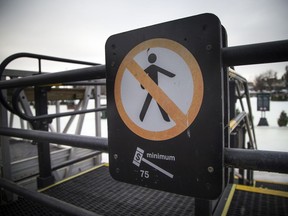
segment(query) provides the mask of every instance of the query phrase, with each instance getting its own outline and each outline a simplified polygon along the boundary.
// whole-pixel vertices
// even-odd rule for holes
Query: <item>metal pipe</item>
[[[255,149],[259,148],[257,146],[256,136],[254,126],[252,112],[252,108],[250,100],[249,90],[248,88],[248,84],[247,81],[244,85],[245,92],[246,98],[248,109],[249,116],[247,117],[250,123],[252,131],[253,137],[253,142],[252,144],[254,148]]]
[[[51,73],[47,73],[33,76],[20,78],[16,79],[6,80],[0,82],[0,89],[11,88],[21,87],[45,85],[53,85],[58,84],[64,82],[69,82],[80,81],[105,78],[106,76],[106,66],[104,65],[96,65],[98,66],[93,66],[84,68],[65,71],[61,72]]]
[[[12,98],[12,102],[14,113],[15,114],[16,114],[21,118],[26,120],[30,122],[35,121],[41,120],[46,119],[44,120],[50,121],[55,118],[63,117],[68,116],[74,115],[83,114],[94,112],[104,111],[106,109],[105,107],[94,109],[84,109],[76,111],[60,113],[49,114],[45,114],[36,116],[32,116],[32,114],[31,112],[26,114],[22,112],[19,106],[18,107],[19,103],[18,102],[20,98],[22,90],[23,89],[19,88],[14,92],[14,94]]]
[[[70,128],[70,127],[72,124],[76,116],[75,115],[71,115],[67,123],[66,124],[66,125],[62,133],[67,133],[67,132]],[[79,111],[82,103],[82,100],[79,100],[78,104],[76,106],[74,111]]]
[[[106,79],[99,79],[101,80],[88,81],[68,82],[64,82],[62,83],[63,87],[65,85],[80,86],[88,86],[90,85],[95,86],[99,86],[97,85],[102,86],[100,85],[106,86]]]
[[[270,63],[277,62],[288,61],[288,40],[279,41],[262,43],[246,45],[231,47],[226,47],[222,49],[223,64],[226,66],[231,66],[242,65],[253,64]]]
[[[253,120],[252,116],[252,112],[250,98],[248,86],[248,83],[246,79],[238,74],[233,69],[229,68],[229,76],[237,81],[242,83],[244,87],[247,104],[248,110],[247,122],[249,122],[247,126],[246,125],[249,134],[250,133],[249,137],[254,149],[257,149],[257,146],[255,133]],[[239,97],[242,109],[243,111],[244,109],[242,101],[242,96],[240,96],[240,90],[238,84],[236,89]],[[252,139],[252,135],[250,132],[249,126],[250,124],[253,135],[253,141]]]
[[[288,173],[288,152],[270,151],[256,150],[225,148],[224,153],[224,160],[225,166],[245,169],[249,169],[263,171],[275,172],[284,173]]]
[[[42,55],[38,54],[21,52],[22,53],[17,53],[10,56],[5,59],[4,60],[1,64],[0,68],[1,70],[5,68],[6,68],[7,65],[13,61],[20,58],[32,58],[40,60],[60,62],[70,63],[74,64],[85,65],[100,65],[97,63],[93,62],[89,62],[77,60],[63,58],[50,56]]]
[[[13,137],[17,137],[25,139],[28,139],[40,142],[43,141],[48,141],[51,143],[66,145],[74,147],[84,148],[102,151],[104,152],[108,152],[108,140],[107,138],[95,137],[80,135],[63,134],[41,131],[25,130],[0,127],[0,135]]]
[[[231,149],[225,148],[224,153],[224,160],[225,166],[236,167],[246,169],[250,169],[264,171],[277,172],[284,173],[288,173],[288,152],[264,151],[263,150]],[[49,142],[54,143],[66,145],[76,147],[85,148],[103,151],[104,152],[108,152],[108,138],[103,138],[79,135],[70,135],[64,134],[52,133],[41,131],[24,130],[18,129],[13,129],[0,127],[0,135],[30,139],[37,141],[45,141],[49,140]]]
[[[95,152],[90,153],[78,158],[72,159],[74,160],[70,160],[63,162],[63,163],[51,168],[52,171],[55,171],[62,168],[73,164],[76,163],[80,162],[87,159],[92,158],[102,153],[103,152],[97,151],[93,151]],[[24,180],[30,179],[30,178],[38,176],[39,173],[37,172],[35,173],[33,173],[33,174],[20,179],[18,179],[15,181],[13,182],[20,182]]]
[[[235,129],[246,116],[247,114],[244,112],[240,112],[242,113],[239,113],[236,117],[231,120],[230,119],[229,125],[230,129],[230,133]]]
[[[77,163],[82,161],[93,157],[98,155],[102,153],[103,152],[96,151],[98,152],[93,152],[83,156],[82,157],[70,160],[67,161],[63,163],[52,168],[51,170],[54,171],[61,168]]]
[[[49,208],[53,209],[54,211],[62,213],[66,215],[80,216],[97,216],[98,214],[92,212],[63,201],[38,192],[25,189],[25,188],[5,179],[1,178],[0,179],[0,186],[5,189],[9,191],[13,192],[24,197],[25,198],[38,203]]]
[[[84,88],[86,89],[85,90],[84,97],[82,103],[81,110],[87,110],[89,99],[90,101],[90,97],[92,92],[93,86],[88,86]],[[74,134],[80,135],[82,130],[83,124],[85,118],[85,114],[80,114],[82,115],[79,115],[78,121],[76,127],[75,133]]]
[[[232,78],[233,78],[239,81],[244,84],[245,83],[247,83],[247,80],[243,77],[241,75],[237,74],[237,72],[231,68],[228,69],[229,77]]]

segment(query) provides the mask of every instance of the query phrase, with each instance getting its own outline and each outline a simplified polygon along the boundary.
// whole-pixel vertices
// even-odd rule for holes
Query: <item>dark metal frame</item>
[[[229,148],[225,148],[224,152],[225,166],[229,167],[233,167],[263,171],[286,173],[288,173],[288,152],[269,151],[259,150],[243,149]],[[7,128],[0,127],[0,135],[5,136],[13,137],[17,137],[25,139],[29,139],[40,142],[47,140],[53,143],[65,145],[75,147],[97,150],[104,152],[108,152],[108,139],[106,138],[78,135],[63,134],[57,133],[52,133],[52,137],[50,132],[17,129]]]
[[[223,65],[230,66],[288,61],[288,40],[280,41],[265,43],[233,47],[227,47],[222,49],[222,57]],[[246,169],[261,170],[288,173],[288,152],[263,151],[247,149],[236,149],[230,148],[229,137],[227,145],[224,151],[224,161],[226,167],[236,167]],[[4,81],[0,81],[0,90],[10,88],[22,88],[27,86],[42,85],[51,85],[61,82],[70,82],[87,80],[105,78],[105,65],[97,65],[91,67],[50,74],[41,74],[36,76]],[[107,152],[108,148],[107,139],[94,137],[53,133],[53,136],[49,133],[45,131],[31,131],[16,129],[0,127],[0,135],[19,137],[41,142],[41,145],[47,145],[47,141],[77,147],[95,149]],[[1,178],[0,185],[4,188],[27,197],[55,209],[61,210],[58,205],[52,205],[49,199],[43,198],[43,195],[31,193],[31,191],[23,190],[18,186]],[[232,104],[229,111],[231,116],[235,120],[235,124],[231,130],[232,132],[238,126],[242,126],[244,120],[248,122],[251,121],[251,116],[248,116],[243,113],[235,117],[235,108]],[[23,56],[23,54],[17,54],[8,58],[0,65],[0,74],[1,76],[10,60]],[[227,81],[226,90],[233,94],[227,94],[227,98],[234,103],[235,96],[232,92],[238,91],[236,86],[231,87]],[[211,214],[212,211],[211,202],[198,200],[199,207],[204,206],[209,208],[209,211],[205,211],[205,214]],[[41,68],[41,59],[54,60],[61,60],[58,58],[43,56],[39,59],[39,55],[28,54],[28,56],[36,57],[39,61],[39,68]],[[77,210],[77,208],[66,203],[62,203],[64,208],[63,212],[67,213],[69,208]],[[0,94],[1,102],[9,111],[11,108],[6,102],[1,92]],[[237,75],[233,74],[230,76],[239,82],[246,82],[242,78]],[[38,118],[37,120],[44,120],[48,118],[44,113],[40,112],[44,119]],[[256,148],[256,143],[250,143],[250,147]],[[246,85],[245,91],[249,91]],[[256,136],[252,132],[251,137]]]

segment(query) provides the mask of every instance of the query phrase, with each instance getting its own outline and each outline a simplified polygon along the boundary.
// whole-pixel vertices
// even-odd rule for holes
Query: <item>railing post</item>
[[[38,155],[39,171],[39,176],[37,179],[37,185],[39,189],[50,185],[54,183],[54,176],[52,175],[51,166],[50,149],[50,145],[46,142],[37,142]],[[44,115],[48,113],[47,106],[47,88],[45,87],[36,87],[35,85],[35,105],[36,115]],[[46,120],[40,120],[33,124],[33,129],[37,130],[48,131],[48,126],[49,122]]]
[[[230,118],[232,119],[236,117],[236,103],[237,99],[235,94],[236,92],[235,85],[236,85],[234,80],[230,80],[229,83],[229,89],[230,95],[229,93],[230,108],[229,106],[230,112]],[[230,138],[230,144],[229,148],[235,148],[237,144],[236,140],[237,138],[237,133],[235,132],[230,133],[230,131],[229,130]],[[234,183],[234,178],[235,172],[234,168],[230,168],[229,171],[229,183]]]
[[[197,199],[196,197],[195,202],[195,216],[211,216],[212,214],[212,202],[211,200]]]
[[[12,180],[11,165],[11,158],[9,142],[9,138],[5,136],[0,136],[1,155],[2,159],[2,164],[0,164],[2,170],[1,177],[2,177],[8,180]],[[2,127],[8,127],[8,120],[7,111],[0,103],[0,120],[1,118],[0,125]],[[13,194],[10,192],[6,191],[2,191],[5,201],[9,201],[13,200]],[[4,90],[3,93],[6,94],[6,90]]]

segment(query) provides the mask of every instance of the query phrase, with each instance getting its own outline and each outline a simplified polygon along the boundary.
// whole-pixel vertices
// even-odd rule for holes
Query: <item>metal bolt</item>
[[[209,165],[208,170],[209,173],[213,173],[214,171],[214,169],[211,165],[210,167]]]
[[[119,159],[118,158],[118,156],[119,155],[115,154],[113,155],[115,160]]]
[[[211,51],[212,50],[212,46],[213,45],[210,44],[206,45],[206,49],[207,51]]]

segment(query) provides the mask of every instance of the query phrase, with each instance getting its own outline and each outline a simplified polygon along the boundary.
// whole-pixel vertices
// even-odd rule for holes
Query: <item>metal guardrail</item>
[[[238,149],[225,148],[224,152],[224,156],[225,166],[229,167],[233,167],[247,169],[252,169],[262,171],[288,173],[288,152],[266,151],[260,150]],[[72,135],[56,133],[52,133],[43,131],[38,131],[26,130],[7,128],[0,127],[0,135],[12,137],[17,137],[21,138],[34,140],[39,142],[48,140],[51,142],[58,144],[66,145],[74,147],[85,148],[102,151],[104,152],[108,152],[108,138],[103,138],[95,137],[79,135]]]
[[[106,76],[106,70],[105,65],[99,65],[95,66],[85,68],[77,69],[76,69],[60,72],[52,73],[48,73],[30,77],[24,77],[22,78],[9,80],[1,81],[0,85],[0,89],[15,88],[21,87],[25,87],[37,85],[37,86],[54,85],[58,85],[64,83],[76,81],[80,81],[105,78]]]
[[[272,42],[255,44],[239,46],[222,48],[222,52],[223,64],[226,66],[232,66],[252,64],[270,63],[275,62],[288,61],[288,40]],[[55,73],[49,74],[43,74],[40,76],[31,77],[27,77],[15,80],[0,81],[0,89],[12,88],[29,86],[38,85],[49,85],[64,82],[80,81],[92,79],[98,79],[106,77],[106,70],[105,65],[98,65],[86,68],[78,69]],[[28,57],[30,56],[34,58],[38,56],[50,60],[56,59],[59,61],[63,60],[60,58],[51,57],[26,53],[19,53],[11,56],[5,59],[0,66],[0,76],[2,74],[8,64],[13,60],[20,57]]]
[[[231,130],[233,131],[237,126],[243,122],[244,122],[249,138],[250,147],[254,149],[257,149],[257,145],[255,131],[253,121],[252,111],[249,92],[248,85],[248,81],[243,77],[236,73],[233,69],[229,68],[229,71],[228,71],[230,79],[232,79],[236,82],[236,86],[235,86],[237,94],[238,99],[239,99],[242,111],[242,113],[239,113],[235,118],[230,121],[230,126]],[[248,110],[247,114],[245,111],[244,106],[242,99],[245,96]],[[241,84],[244,88],[244,92],[245,93],[241,94],[239,85]],[[232,126],[234,127],[232,129],[231,126]]]
[[[235,167],[245,169],[273,172],[288,173],[288,152],[271,151],[257,150],[243,149],[225,148],[224,152],[224,156],[225,166],[230,167]]]
[[[0,135],[12,137],[17,137],[25,139],[33,140],[39,142],[48,141],[52,143],[59,144],[61,144],[73,147],[85,148],[89,149],[102,151],[104,152],[108,152],[108,140],[107,138],[78,135],[55,133],[40,131],[30,130],[26,130],[11,128],[6,128],[0,127]]]
[[[229,125],[230,129],[230,133],[233,132],[233,131],[243,120],[247,115],[245,112],[242,112],[238,114],[235,118],[230,121]]]
[[[269,42],[263,43],[253,44],[238,46],[222,48],[222,52],[223,64],[226,66],[231,66],[255,64],[269,63],[278,62],[288,61],[288,40],[282,40],[280,41]]]
[[[223,64],[227,66],[235,65],[254,64],[273,62],[288,61],[288,40],[280,41],[256,44],[232,47],[222,48]],[[52,85],[56,83],[66,82],[81,81],[92,79],[96,79],[105,78],[106,69],[104,65],[98,65],[90,67],[61,72],[48,74],[43,74],[31,77],[26,77],[17,79],[1,81],[0,84],[0,89],[15,88],[37,85]],[[7,129],[1,128],[0,133],[3,135],[15,136],[16,134],[11,130],[17,130],[17,134],[26,138],[39,139],[42,137],[46,140],[56,143],[66,140],[65,143],[74,146],[78,146],[74,144],[81,141],[83,148],[91,148],[95,149],[95,140],[93,139],[93,145],[91,145],[91,138],[81,136],[53,134],[53,136],[47,136],[46,132],[38,131],[36,136],[33,131],[26,132],[15,129]],[[7,58],[0,66],[0,73],[2,74],[9,62],[14,59],[24,56],[31,56],[34,58],[38,56],[33,54],[22,53],[20,54],[16,54]],[[242,82],[247,82],[245,79],[230,70],[230,76]],[[235,121],[232,127],[235,128],[240,121],[247,115],[242,114],[231,122]],[[107,151],[106,141],[101,140],[100,145],[97,145],[98,149],[99,150]],[[49,60],[63,60],[58,58],[43,56],[39,56]],[[249,138],[253,140],[251,133]],[[276,153],[270,152],[273,154],[277,157]],[[55,118],[59,116],[51,116]],[[98,137],[96,141],[100,141]],[[248,90],[246,85],[245,90]],[[39,119],[42,117],[35,117]],[[234,164],[239,164],[239,160],[238,162]],[[96,111],[104,110],[100,109]],[[49,116],[43,116],[46,118]],[[234,160],[232,159],[228,160],[229,161]],[[249,120],[251,121],[251,116]]]
[[[280,41],[240,46],[222,48],[222,62],[224,66],[230,66],[288,61],[288,40]],[[288,173],[288,152],[282,152],[265,151],[253,150],[224,148],[224,162],[226,167],[237,167],[245,169],[249,169],[281,172]],[[54,85],[58,83],[81,81],[92,79],[106,78],[106,69],[105,65],[94,65],[90,67],[49,74],[41,74],[31,77],[26,77],[17,79],[0,81],[0,91],[10,88],[23,88],[29,86],[35,86]],[[34,131],[0,127],[0,135],[4,136],[17,137],[38,141],[40,145],[48,145],[49,142],[78,147],[99,150],[104,152],[108,152],[108,143],[106,138],[95,137],[54,133],[50,133],[45,131]],[[73,215],[96,215],[66,203],[46,197],[24,189],[4,179],[0,179],[0,185],[4,188],[50,207],[59,211]],[[32,54],[25,54],[21,53],[8,57],[0,66],[0,77],[7,65],[12,60],[26,55],[38,59],[39,67],[39,72],[41,72],[41,59],[60,61],[63,59]],[[232,130],[245,119],[247,126],[245,127],[250,127],[251,116],[247,115],[243,112],[234,118],[228,127]],[[9,110],[18,113],[15,109],[9,105],[1,93],[0,98],[3,105]],[[253,143],[254,148],[256,148],[256,142],[253,128],[251,133],[248,129],[249,138]],[[246,82],[242,78],[232,72],[230,76],[241,82]],[[42,117],[35,117],[39,120],[48,118],[50,117],[42,113]],[[246,85],[245,91],[249,90]],[[18,100],[16,95],[14,101]]]
[[[11,112],[30,122],[42,120],[51,121],[51,119],[66,116],[82,114],[92,112],[103,111],[104,108],[84,110],[64,113],[51,114],[34,116],[30,116],[22,113],[18,105],[19,98],[20,94],[25,87],[32,86],[38,86],[43,87],[47,86],[60,85],[65,82],[83,81],[88,80],[105,78],[105,66],[95,63],[73,60],[61,58],[42,55],[27,53],[18,53],[8,57],[1,63],[0,68],[0,76],[1,80],[3,75],[7,66],[13,61],[20,58],[30,58],[38,60],[38,75],[8,80],[2,80],[0,87],[0,100],[4,107]],[[83,68],[54,73],[46,73],[42,74],[42,70],[41,63],[42,60],[45,60],[83,65],[89,65],[90,67]],[[3,94],[1,89],[8,89],[11,88],[15,88],[12,99],[12,107],[7,101],[7,100]]]

